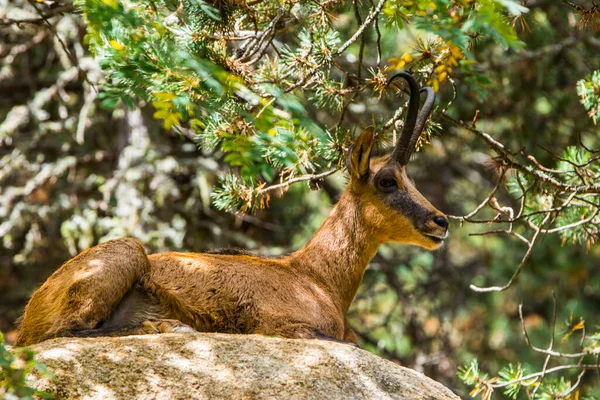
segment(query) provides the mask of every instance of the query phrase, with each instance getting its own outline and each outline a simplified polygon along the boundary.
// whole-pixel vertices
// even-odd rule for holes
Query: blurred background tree
[[[600,250],[594,244],[598,234],[598,126],[600,115],[600,9],[591,2],[486,0],[274,1],[187,0],[133,1],[109,0],[53,1],[0,0],[0,328],[10,341],[14,323],[34,289],[63,262],[94,244],[125,235],[139,237],[151,252],[170,250],[200,251],[227,246],[246,248],[271,257],[297,249],[312,235],[344,188],[344,156],[354,136],[365,126],[376,125],[383,151],[395,136],[406,97],[385,85],[392,73],[407,69],[438,92],[438,106],[419,145],[423,148],[408,167],[419,188],[439,209],[456,216],[446,248],[433,254],[402,245],[384,245],[372,263],[349,316],[366,349],[420,371],[463,394],[491,398],[598,398],[598,381],[593,370],[600,344],[594,323],[600,323]],[[546,349],[554,336],[552,351],[536,351],[535,346]]]

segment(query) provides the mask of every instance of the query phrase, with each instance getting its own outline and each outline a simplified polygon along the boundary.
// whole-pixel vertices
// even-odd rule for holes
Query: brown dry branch
[[[562,3],[570,8],[576,12],[580,17],[579,25],[580,29],[600,30],[600,6],[592,2],[591,7],[587,8],[582,7],[567,0],[561,0]]]

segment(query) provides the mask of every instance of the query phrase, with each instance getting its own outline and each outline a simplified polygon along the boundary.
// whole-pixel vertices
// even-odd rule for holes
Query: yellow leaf
[[[172,113],[168,115],[168,116],[164,121],[163,126],[166,130],[170,130],[173,125],[175,125],[179,124],[180,120],[178,114],[174,113]]]
[[[154,118],[157,119],[167,119],[170,114],[171,114],[169,110],[167,110],[163,109],[163,110],[156,111],[153,115]]]
[[[438,79],[440,82],[444,82],[447,78],[447,73],[445,72],[443,72],[438,75]]]
[[[172,103],[165,101],[155,101],[152,103],[155,108],[160,109],[168,109],[166,110],[173,108]]]
[[[434,69],[435,73],[439,74],[441,73],[447,68],[446,65],[441,65],[439,66]]]
[[[401,60],[402,60],[407,63],[412,61],[412,59],[411,55],[407,52],[406,52],[401,56]]]
[[[406,63],[407,62],[403,60],[395,57],[390,57],[388,60],[389,63],[392,63],[392,65],[388,68],[393,70],[396,69],[401,69]]]
[[[432,86],[434,91],[437,93],[439,90],[439,81],[436,79],[435,78],[432,82]]]
[[[457,46],[452,44],[449,46],[451,54],[456,58],[460,59],[464,58],[464,56],[461,49]]]
[[[119,4],[118,0],[101,0],[103,4],[104,4],[114,9],[118,9]]]
[[[175,94],[166,92],[158,92],[154,94],[155,97],[160,99],[163,100],[171,100],[175,98],[176,96]]]
[[[578,323],[571,328],[572,331],[580,330],[584,328],[584,322],[585,322],[582,318]]]
[[[111,47],[119,51],[121,51],[125,49],[125,46],[116,40],[110,40],[109,43]]]

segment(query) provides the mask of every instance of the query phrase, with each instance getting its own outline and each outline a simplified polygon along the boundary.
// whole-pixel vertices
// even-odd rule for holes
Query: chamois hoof
[[[196,332],[196,330],[184,324],[181,326],[173,327],[172,332],[175,333],[191,333]]]
[[[160,319],[158,320],[148,320],[144,322],[144,331],[149,334],[156,333],[189,333],[196,332],[193,328],[186,324],[182,322],[177,320],[165,319]]]

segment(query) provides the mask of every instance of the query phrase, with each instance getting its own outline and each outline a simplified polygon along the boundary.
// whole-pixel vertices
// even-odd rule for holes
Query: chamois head
[[[432,111],[435,98],[435,94],[432,88],[426,87],[419,89],[417,82],[410,74],[403,72],[393,76],[388,83],[399,77],[405,79],[409,85],[410,93],[409,106],[402,133],[391,154],[374,159],[370,158],[374,140],[374,131],[372,127],[365,129],[355,142],[350,152],[348,165],[351,175],[349,189],[361,205],[362,218],[369,224],[372,231],[381,241],[396,241],[420,246],[432,250],[439,247],[448,234],[448,221],[445,215],[435,208],[415,187],[414,183],[407,174],[406,167],[427,119]],[[420,97],[421,92],[426,92],[425,103],[419,113]]]

